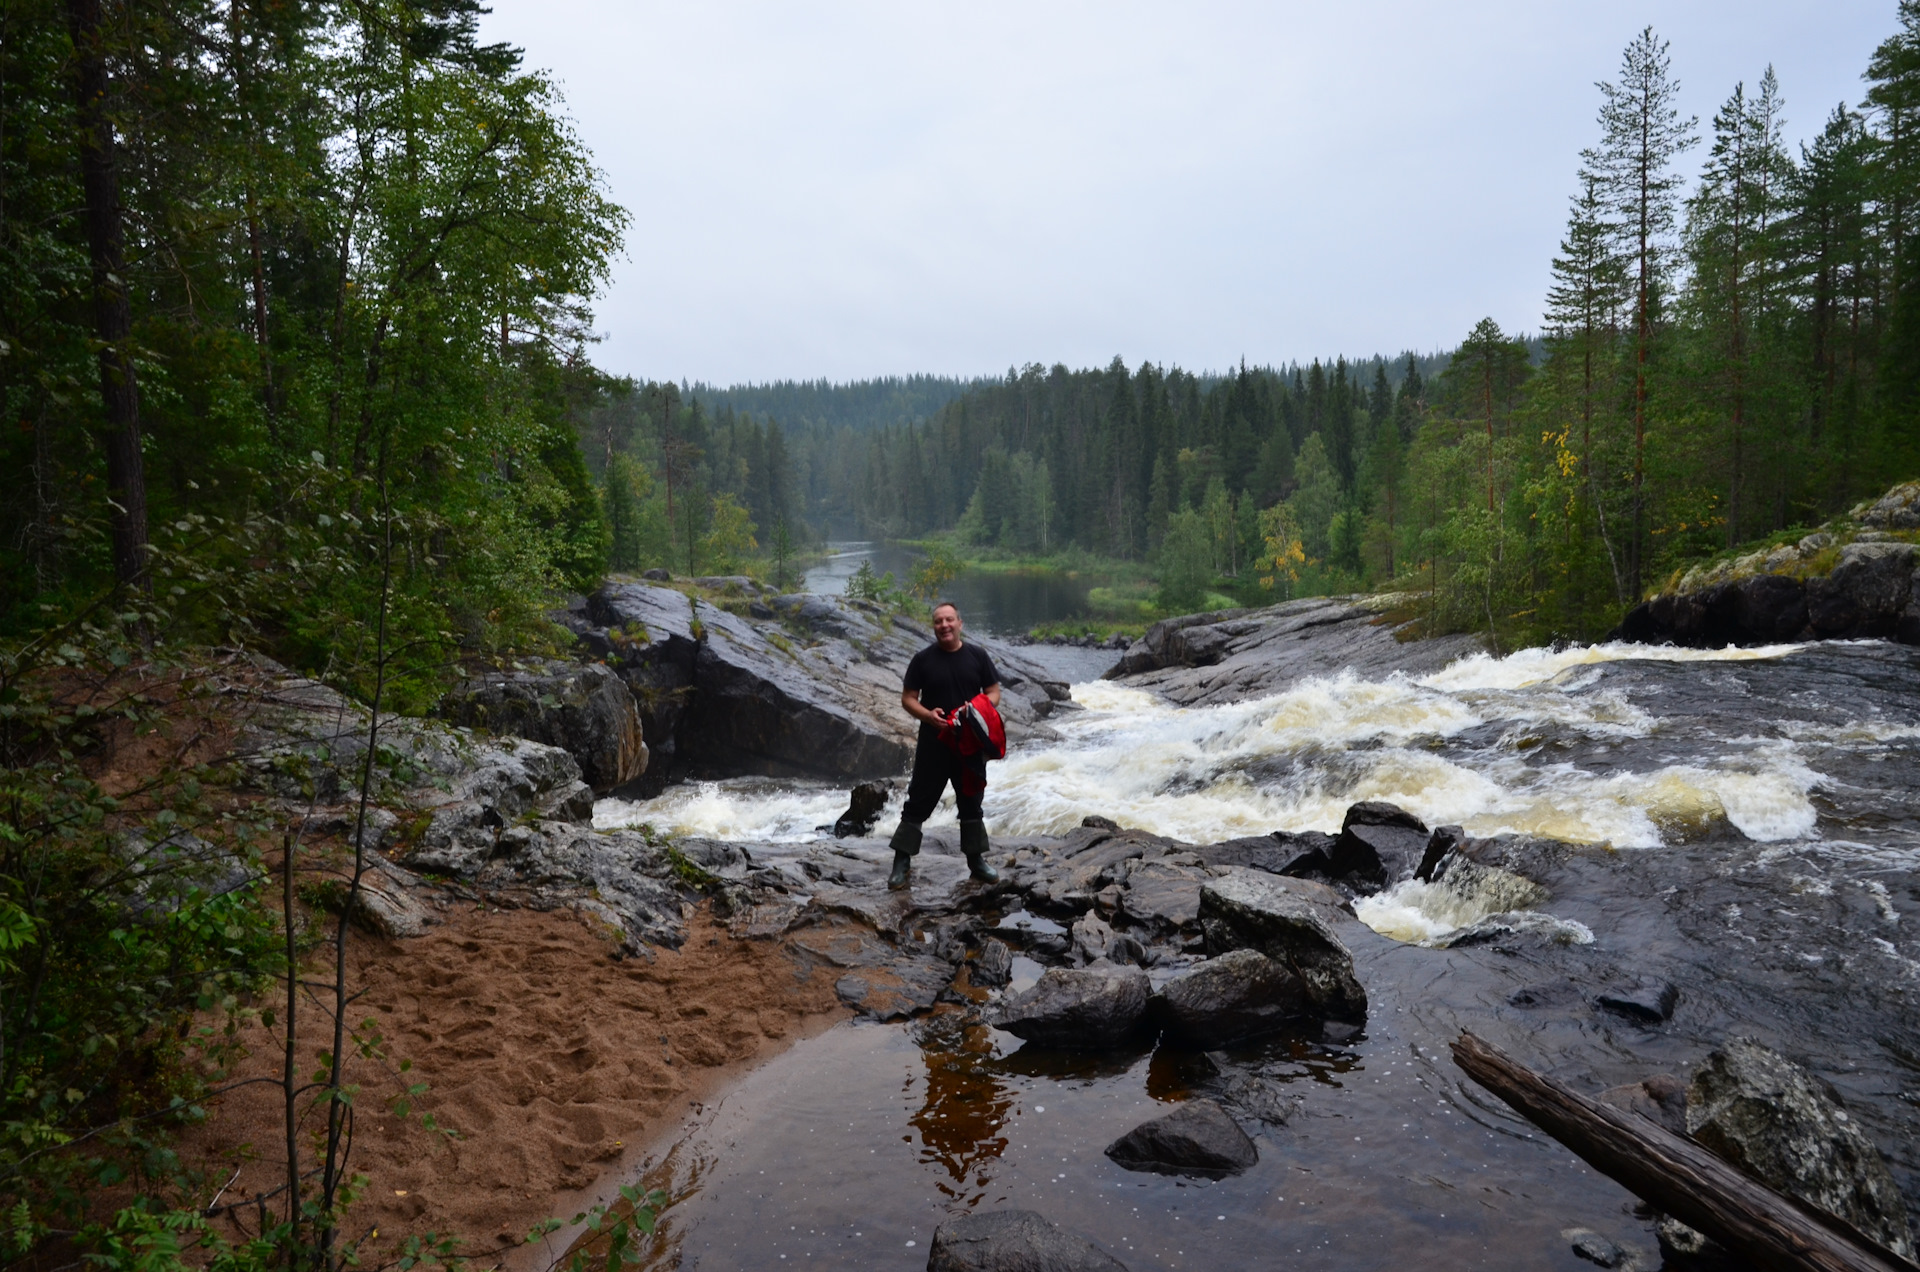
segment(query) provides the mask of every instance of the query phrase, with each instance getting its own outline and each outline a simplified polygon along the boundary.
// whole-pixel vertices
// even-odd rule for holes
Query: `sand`
[[[570,1219],[584,1199],[639,1176],[642,1147],[753,1065],[844,1018],[827,971],[810,971],[777,942],[737,940],[700,912],[682,950],[617,961],[605,930],[571,911],[488,910],[459,902],[427,936],[396,942],[353,933],[350,982],[366,990],[348,1019],[373,1018],[384,1039],[385,1061],[356,1060],[349,1078],[361,1084],[350,1169],[367,1177],[366,1190],[349,1212],[348,1235],[369,1234],[362,1262],[383,1262],[409,1234],[456,1233],[476,1256],[499,1250],[549,1215]],[[286,1155],[279,1088],[255,1083],[212,1099],[208,1120],[182,1137],[183,1156],[206,1167],[216,1186],[239,1168],[221,1204],[257,1196],[284,1181]],[[252,1053],[234,1077],[278,1075],[281,1035],[255,1025],[247,1037]],[[332,1026],[317,1007],[303,1007],[301,1062],[309,1074]],[[387,1100],[409,1082],[429,1083],[410,1120],[392,1115]],[[419,1114],[428,1112],[457,1138],[422,1129]],[[329,964],[309,967],[309,979],[331,981]],[[310,1131],[323,1124],[317,1111],[304,1123]],[[239,1217],[251,1229],[255,1212],[248,1206]]]

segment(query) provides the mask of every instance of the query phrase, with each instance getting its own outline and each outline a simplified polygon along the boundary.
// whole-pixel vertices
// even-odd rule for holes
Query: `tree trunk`
[[[147,512],[137,388],[131,354],[131,320],[123,248],[124,240],[117,177],[113,125],[108,112],[108,71],[102,44],[101,0],[67,0],[69,27],[75,51],[75,91],[79,149],[92,280],[104,424],[101,439],[106,457],[113,567],[117,583],[128,586],[143,586],[147,561]]]
[[[1758,1267],[1786,1272],[1912,1272],[1913,1265],[1872,1242],[1840,1220],[1760,1183],[1698,1144],[1637,1115],[1602,1105],[1543,1075],[1537,1074],[1472,1034],[1463,1032],[1450,1048],[1456,1062],[1465,1073],[1589,1163],[1653,1206],[1716,1240]]]

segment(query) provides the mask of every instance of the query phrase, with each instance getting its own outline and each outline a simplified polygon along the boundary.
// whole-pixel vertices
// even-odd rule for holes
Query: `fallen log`
[[[1461,1069],[1563,1145],[1658,1210],[1685,1223],[1763,1268],[1786,1272],[1915,1272],[1915,1265],[1871,1241],[1843,1221],[1759,1182],[1698,1144],[1637,1115],[1607,1107],[1529,1069],[1487,1042],[1463,1031],[1450,1050]]]

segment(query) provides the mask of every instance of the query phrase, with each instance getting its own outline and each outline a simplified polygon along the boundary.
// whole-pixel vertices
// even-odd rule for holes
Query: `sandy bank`
[[[400,943],[354,934],[349,956],[353,983],[365,989],[349,1020],[373,1019],[384,1038],[384,1062],[356,1061],[352,1076],[361,1083],[351,1167],[367,1177],[366,1191],[351,1211],[350,1233],[378,1232],[362,1261],[378,1261],[410,1234],[457,1232],[476,1255],[520,1238],[536,1220],[577,1207],[584,1190],[625,1167],[643,1144],[740,1073],[848,1014],[835,1000],[831,974],[799,964],[781,943],[735,939],[700,912],[681,951],[658,950],[652,960],[613,958],[618,942],[572,911],[488,910],[461,904],[425,936]],[[284,1180],[283,1115],[277,1086],[256,1083],[212,1100],[207,1121],[182,1138],[182,1155],[222,1181],[237,1171],[222,1203],[259,1195]],[[414,1106],[459,1133],[444,1137],[389,1113],[388,1099],[413,1080],[431,1084]],[[234,1077],[277,1075],[280,1034],[256,1027],[248,1038],[253,1053]],[[307,1007],[301,1021],[300,1062],[310,1071],[331,1027],[317,1007]],[[310,1133],[323,1124],[313,1112],[303,1124]]]

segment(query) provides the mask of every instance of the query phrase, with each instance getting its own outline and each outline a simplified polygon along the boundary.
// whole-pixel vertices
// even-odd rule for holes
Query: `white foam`
[[[1127,825],[1198,843],[1284,829],[1336,831],[1351,803],[1372,798],[1399,804],[1431,824],[1459,824],[1475,835],[1517,833],[1626,848],[1654,848],[1725,820],[1752,840],[1778,842],[1812,835],[1818,818],[1810,796],[1821,780],[1800,758],[1796,736],[1728,740],[1722,752],[1639,772],[1584,770],[1571,763],[1528,763],[1534,729],[1587,738],[1604,747],[1656,735],[1660,724],[1617,688],[1596,686],[1591,669],[1618,661],[1707,662],[1771,659],[1795,652],[1797,645],[1711,651],[1610,644],[1462,659],[1433,676],[1363,679],[1350,672],[1302,680],[1283,692],[1245,703],[1182,709],[1141,690],[1103,681],[1074,686],[1074,698],[1086,709],[1051,721],[1063,741],[1015,750],[991,771],[985,811],[995,834],[1059,834],[1097,812]],[[759,780],[680,786],[642,804],[602,801],[595,824],[611,827],[649,822],[666,832],[734,839],[807,840],[845,810],[842,790],[785,787]],[[1854,727],[1875,738],[1906,735],[1905,727],[1872,722]],[[1469,746],[1448,745],[1465,732],[1493,727],[1494,736]],[[951,824],[954,808],[949,794],[932,824]],[[1842,728],[1832,742],[1857,741]]]

